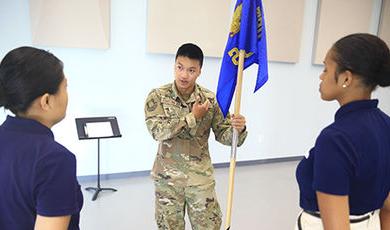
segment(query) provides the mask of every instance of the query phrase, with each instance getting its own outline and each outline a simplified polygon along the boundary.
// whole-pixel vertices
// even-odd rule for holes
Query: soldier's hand
[[[200,103],[200,99],[201,98],[197,97],[196,102],[193,104],[192,108],[192,112],[195,118],[198,119],[202,118],[207,112],[210,104],[208,100],[207,100],[202,104]]]
[[[232,127],[237,129],[240,134],[243,130],[244,130],[246,122],[245,117],[241,115],[240,114],[236,115],[233,114],[231,118],[231,121]]]

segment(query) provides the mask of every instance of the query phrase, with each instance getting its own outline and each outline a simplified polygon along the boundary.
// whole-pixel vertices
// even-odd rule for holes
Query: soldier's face
[[[175,62],[174,72],[175,74],[175,82],[176,86],[180,93],[184,94],[188,94],[193,92],[197,77],[201,74],[201,69],[199,61],[195,59],[191,59],[187,57],[182,56],[178,56]]]

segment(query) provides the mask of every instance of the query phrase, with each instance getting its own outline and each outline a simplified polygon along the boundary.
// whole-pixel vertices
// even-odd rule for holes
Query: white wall
[[[78,162],[78,175],[92,175],[96,173],[96,150],[97,142],[93,140],[78,141],[74,117],[117,115],[123,137],[116,139],[105,139],[101,141],[101,174],[146,170],[151,169],[158,143],[153,141],[145,127],[143,109],[145,97],[151,89],[172,81],[173,73],[174,55],[146,54],[146,24],[147,0],[111,0],[111,49],[105,50],[40,47],[51,51],[65,63],[65,73],[68,79],[70,100],[66,119],[53,128],[57,139],[76,154]],[[322,67],[311,64],[317,5],[318,0],[306,0],[300,61],[295,64],[269,63],[269,82],[255,94],[252,94],[257,69],[253,66],[244,72],[244,91],[241,111],[247,118],[249,135],[243,147],[239,148],[238,160],[252,160],[304,155],[313,144],[318,132],[333,120],[333,115],[338,106],[336,102],[324,102],[320,100],[318,92],[319,76]],[[30,24],[28,0],[0,0],[0,59],[12,48],[24,45],[31,45]],[[206,58],[202,74],[198,82],[212,90],[216,89],[221,59]],[[229,161],[230,148],[216,143],[212,135],[210,147],[214,163]],[[390,89],[376,92],[381,101],[380,106],[390,114]],[[372,24],[372,33],[376,33],[379,15],[381,0],[377,0]],[[0,123],[4,120],[6,112],[0,111]]]

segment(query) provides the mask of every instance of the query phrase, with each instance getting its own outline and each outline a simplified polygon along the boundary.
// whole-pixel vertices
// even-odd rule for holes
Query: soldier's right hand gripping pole
[[[236,155],[238,139],[238,130],[234,128],[233,130],[231,150],[230,164],[229,175],[229,181],[228,194],[227,207],[226,216],[225,229],[230,230],[231,222],[231,217],[233,197],[234,183],[235,170],[236,160]],[[239,55],[239,62],[237,76],[237,81],[235,93],[235,100],[234,115],[238,115],[240,113],[241,95],[242,84],[243,72],[244,59],[245,55],[245,50],[240,50]]]

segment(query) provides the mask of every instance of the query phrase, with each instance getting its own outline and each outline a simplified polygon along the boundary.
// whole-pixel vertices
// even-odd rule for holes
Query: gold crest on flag
[[[232,37],[240,31],[240,25],[242,10],[242,4],[239,4],[236,8],[233,15],[233,18],[230,31],[230,37]]]

